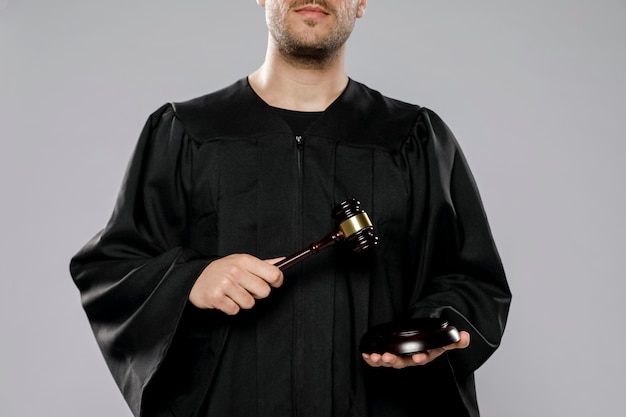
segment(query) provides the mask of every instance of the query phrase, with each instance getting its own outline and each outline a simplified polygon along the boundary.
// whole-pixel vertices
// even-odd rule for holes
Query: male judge
[[[141,135],[109,224],[72,259],[71,270],[102,352],[115,379],[135,415],[152,416],[450,416],[478,416],[472,373],[491,355],[500,342],[511,296],[471,172],[451,132],[431,110],[388,98],[348,77],[344,68],[346,42],[357,19],[364,15],[367,0],[256,0],[264,8],[269,32],[266,59],[257,71],[221,90],[186,102],[165,105],[151,115]],[[372,325],[416,317],[441,317],[460,330],[459,342],[407,356],[358,352],[359,339]],[[374,249],[355,254],[336,245],[284,271],[273,264],[333,229],[332,207],[349,197],[357,197],[371,218],[380,242]]]

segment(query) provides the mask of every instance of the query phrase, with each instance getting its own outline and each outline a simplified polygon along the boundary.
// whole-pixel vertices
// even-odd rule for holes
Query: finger
[[[365,361],[371,366],[376,367],[380,366],[379,361],[380,363],[380,357],[381,355],[374,353],[371,354],[363,353],[362,356]]]
[[[397,361],[397,356],[393,354],[387,352],[383,354],[381,358],[382,362],[388,365],[391,364],[395,363],[396,359]]]
[[[265,259],[264,261],[269,263],[273,265],[274,265],[278,262],[285,259],[286,257],[282,256],[284,257],[270,258],[272,259]]]
[[[459,331],[460,340],[452,344],[439,348],[445,351],[457,349],[463,349],[468,347],[470,343],[470,335],[468,332],[464,331]]]
[[[391,367],[397,369],[401,369],[410,366],[414,366],[415,364],[410,357],[395,355],[390,353],[386,353],[382,355],[382,360],[386,367]]]
[[[219,305],[216,305],[215,308],[219,310],[228,315],[235,315],[239,313],[240,309],[241,309],[239,305],[231,299],[227,297],[226,297],[220,301]]]
[[[459,341],[449,345],[438,348],[432,349],[426,352],[422,352],[412,355],[412,359],[415,364],[420,365],[424,365],[432,361],[440,356],[447,351],[452,350],[459,349],[463,349],[469,346],[470,340],[470,336],[468,332],[462,331],[459,334],[460,338]]]
[[[415,365],[424,365],[430,362],[431,359],[428,352],[420,352],[415,354],[411,355],[411,359]]]
[[[370,354],[363,354],[365,359],[366,359],[372,362],[372,363],[376,363],[380,362],[381,358],[381,355],[376,353],[372,353]]]
[[[232,255],[234,261],[228,267],[225,276],[232,281],[234,285],[238,285],[257,299],[267,298],[271,292],[270,285],[280,283],[282,278],[282,274],[280,270],[272,265],[253,256],[244,254]]]
[[[413,364],[410,357],[408,358],[396,355],[387,352],[383,354],[371,354],[367,360],[366,358],[366,362],[370,363],[371,366],[380,367],[384,367],[400,369],[408,366],[412,366]]]
[[[265,281],[271,286],[275,288],[279,287],[283,284],[284,278],[283,272],[279,268],[268,262],[265,262],[265,266],[263,270],[263,275],[260,276]]]
[[[271,286],[276,288],[282,285],[283,279],[283,274],[280,269],[273,265],[273,259],[268,261],[259,259],[253,256],[248,255],[245,258],[246,269],[253,274],[260,278]]]
[[[470,343],[471,339],[469,332],[464,331],[460,331],[460,339],[457,343],[457,349],[463,349],[468,347]]]
[[[271,292],[271,288],[269,284],[264,280],[256,275],[248,273],[238,281],[238,286],[243,289],[253,297],[256,299],[261,299],[265,298],[269,296]]]
[[[382,366],[381,361],[381,355],[377,354],[362,354],[363,358],[368,365],[372,367],[380,367]]]
[[[250,291],[246,288],[242,287],[238,285],[230,285],[225,288],[224,295],[226,296],[221,299],[220,306],[225,303],[229,305],[228,300],[230,300],[234,303],[241,309],[251,309],[255,304],[255,298]]]

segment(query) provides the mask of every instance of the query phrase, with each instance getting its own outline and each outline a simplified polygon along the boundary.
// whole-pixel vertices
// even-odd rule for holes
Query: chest
[[[411,182],[401,156],[390,152],[369,147],[359,147],[335,141],[331,138],[301,135],[278,134],[244,138],[226,138],[210,141],[198,146],[192,159],[193,188],[190,192],[190,200],[198,234],[203,246],[209,245],[212,253],[224,254],[244,251],[262,256],[274,256],[294,251],[328,233],[334,225],[330,210],[339,202],[349,198],[358,199],[380,233],[398,235],[406,233],[410,215]]]

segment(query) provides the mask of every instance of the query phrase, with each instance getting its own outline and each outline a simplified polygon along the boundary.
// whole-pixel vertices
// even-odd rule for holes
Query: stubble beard
[[[332,14],[337,20],[335,29],[325,36],[319,36],[308,33],[299,33],[295,31],[283,20],[289,10],[268,14],[268,25],[270,33],[274,40],[280,55],[288,62],[299,67],[308,68],[323,69],[335,61],[341,49],[348,39],[354,26],[354,18],[346,15],[346,10],[338,11],[323,1],[314,2],[319,4]],[[303,21],[308,27],[313,28],[318,24],[314,19]],[[292,4],[291,7],[299,7]],[[308,5],[308,2],[301,2]]]

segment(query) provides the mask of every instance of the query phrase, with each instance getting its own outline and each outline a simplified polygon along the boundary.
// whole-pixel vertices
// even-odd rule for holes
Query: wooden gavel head
[[[274,265],[284,270],[290,267],[327,247],[332,245],[337,242],[342,242],[346,245],[354,252],[359,252],[366,249],[374,247],[378,242],[378,238],[374,235],[373,226],[366,212],[360,208],[360,202],[355,199],[348,199],[337,205],[332,212],[332,216],[336,222],[336,229],[320,241],[312,243],[306,248],[287,257]]]
[[[361,209],[359,201],[353,198],[340,203],[332,210],[332,216],[337,222],[337,229],[333,235],[336,240],[340,240],[349,245],[354,252],[358,252],[373,247],[377,244],[378,238],[374,233],[373,226],[366,212]]]

